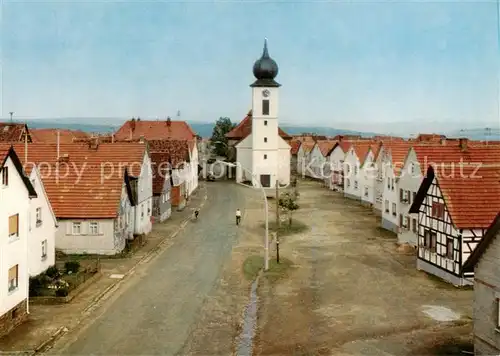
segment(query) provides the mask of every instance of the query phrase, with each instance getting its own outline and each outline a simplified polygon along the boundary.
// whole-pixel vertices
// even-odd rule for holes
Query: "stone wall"
[[[27,300],[25,299],[13,308],[6,313],[0,317],[0,337],[7,334],[11,331],[16,327],[25,321],[26,321],[28,315],[26,311],[26,306]]]

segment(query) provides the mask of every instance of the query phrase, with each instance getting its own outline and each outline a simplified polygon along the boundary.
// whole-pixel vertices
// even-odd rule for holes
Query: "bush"
[[[55,295],[58,297],[64,297],[68,296],[69,292],[69,288],[67,287],[64,287],[60,288],[55,291]]]
[[[64,266],[65,268],[66,274],[72,273],[76,273],[79,271],[80,267],[80,262],[76,261],[67,261]]]
[[[60,272],[56,266],[55,265],[50,267],[46,270],[45,275],[52,279],[55,279],[59,277],[61,273]]]

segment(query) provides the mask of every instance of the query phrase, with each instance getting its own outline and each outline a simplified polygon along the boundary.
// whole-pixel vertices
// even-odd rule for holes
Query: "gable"
[[[34,187],[36,192],[37,192],[37,198],[43,199],[50,212],[50,214],[52,218],[55,225],[57,226],[57,220],[53,210],[42,180],[38,169],[36,166],[32,169],[30,177],[30,181],[35,181]]]
[[[24,185],[27,190],[30,197],[37,197],[36,191],[31,183],[30,179],[25,175],[23,167],[20,160],[12,146],[10,146],[3,159],[0,165],[0,173],[10,160],[16,172],[23,182]],[[9,175],[14,173],[9,171]]]

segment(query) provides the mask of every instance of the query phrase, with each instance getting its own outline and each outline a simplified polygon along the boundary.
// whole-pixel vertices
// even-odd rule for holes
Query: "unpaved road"
[[[244,196],[236,186],[222,183],[207,183],[209,199],[202,210],[198,221],[188,223],[184,230],[177,235],[173,244],[148,264],[138,268],[125,287],[93,322],[54,348],[50,354],[81,355],[130,355],[149,354],[175,355],[181,354],[193,328],[199,323],[201,307],[207,297],[218,283],[222,267],[230,255],[232,247],[238,237],[238,229],[234,223],[234,210],[243,207]]]

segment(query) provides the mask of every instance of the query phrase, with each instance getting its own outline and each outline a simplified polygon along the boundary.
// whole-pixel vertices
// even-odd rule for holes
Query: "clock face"
[[[262,93],[263,96],[265,97],[269,97],[270,93],[271,92],[267,89],[265,89]]]

